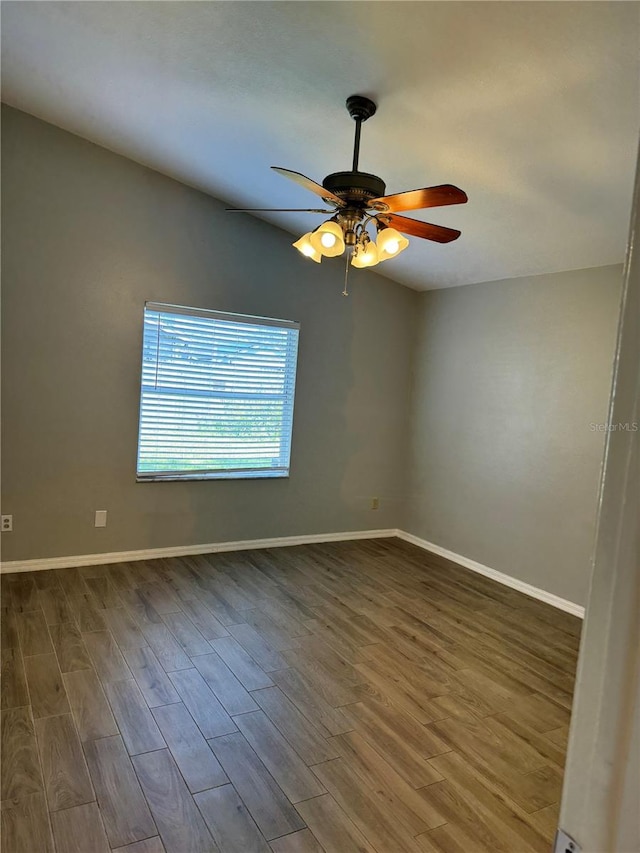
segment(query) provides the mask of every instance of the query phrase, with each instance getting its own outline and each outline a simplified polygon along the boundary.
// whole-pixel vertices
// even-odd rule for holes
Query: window
[[[153,303],[146,303],[144,313],[143,359],[137,470],[138,481],[254,477],[287,477],[289,470],[299,323]]]

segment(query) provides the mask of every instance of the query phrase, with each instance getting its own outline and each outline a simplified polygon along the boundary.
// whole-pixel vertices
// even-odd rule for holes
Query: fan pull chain
[[[349,293],[347,288],[348,280],[350,256],[348,248],[345,253],[346,255],[346,260],[344,282],[344,288],[342,292],[342,296],[348,297]]]

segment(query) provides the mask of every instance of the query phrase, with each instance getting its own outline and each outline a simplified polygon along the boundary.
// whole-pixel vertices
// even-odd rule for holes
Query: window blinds
[[[299,323],[152,303],[146,303],[144,314],[143,358],[137,472],[138,480],[231,477],[288,477],[292,427]]]

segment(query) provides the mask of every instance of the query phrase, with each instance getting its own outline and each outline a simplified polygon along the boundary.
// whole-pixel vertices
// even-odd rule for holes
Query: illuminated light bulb
[[[310,234],[310,241],[314,248],[322,255],[329,257],[337,256],[343,253],[345,248],[345,244],[342,229],[335,221],[329,220],[321,225],[320,227]]]
[[[377,239],[378,259],[382,261],[395,256],[405,249],[409,245],[409,241],[396,229],[390,227],[386,227],[380,230]]]
[[[309,232],[292,244],[301,254],[317,263],[321,263],[321,254],[314,246],[311,241],[312,234]]]
[[[378,250],[374,242],[369,241],[365,245],[359,244],[356,251],[353,256],[351,263],[357,268],[364,268],[374,266],[379,262],[378,257]]]

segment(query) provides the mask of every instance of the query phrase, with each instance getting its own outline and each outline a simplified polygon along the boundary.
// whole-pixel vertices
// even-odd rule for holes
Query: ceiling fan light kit
[[[320,185],[300,173],[278,167],[271,167],[278,173],[294,181],[321,198],[330,209],[268,209],[277,212],[306,212],[332,214],[331,218],[292,243],[304,256],[319,264],[323,257],[335,257],[347,253],[347,273],[350,259],[351,265],[357,268],[367,268],[396,256],[410,245],[404,234],[442,243],[451,242],[460,236],[460,231],[397,215],[398,211],[414,210],[467,202],[467,196],[463,191],[452,185],[443,185],[387,195],[385,182],[379,176],[359,171],[358,166],[362,123],[372,117],[376,111],[376,103],[363,95],[351,95],[346,102],[347,110],[356,123],[352,169],[327,175]],[[375,243],[367,231],[369,225],[376,229]],[[267,209],[241,209],[249,212]]]
[[[377,240],[378,256],[381,261],[396,256],[409,245],[409,241],[397,230],[391,227],[382,227],[379,231]]]
[[[309,258],[317,263],[321,263],[321,254],[312,243],[310,239],[312,235],[311,232],[305,234],[292,244],[304,256]]]
[[[328,257],[334,257],[342,254],[345,249],[345,243],[343,230],[335,219],[331,219],[321,225],[313,232],[309,233],[309,239],[311,243],[321,255]]]
[[[379,261],[379,253],[377,245],[369,239],[356,245],[351,260],[351,264],[357,268],[365,268],[376,265]]]

